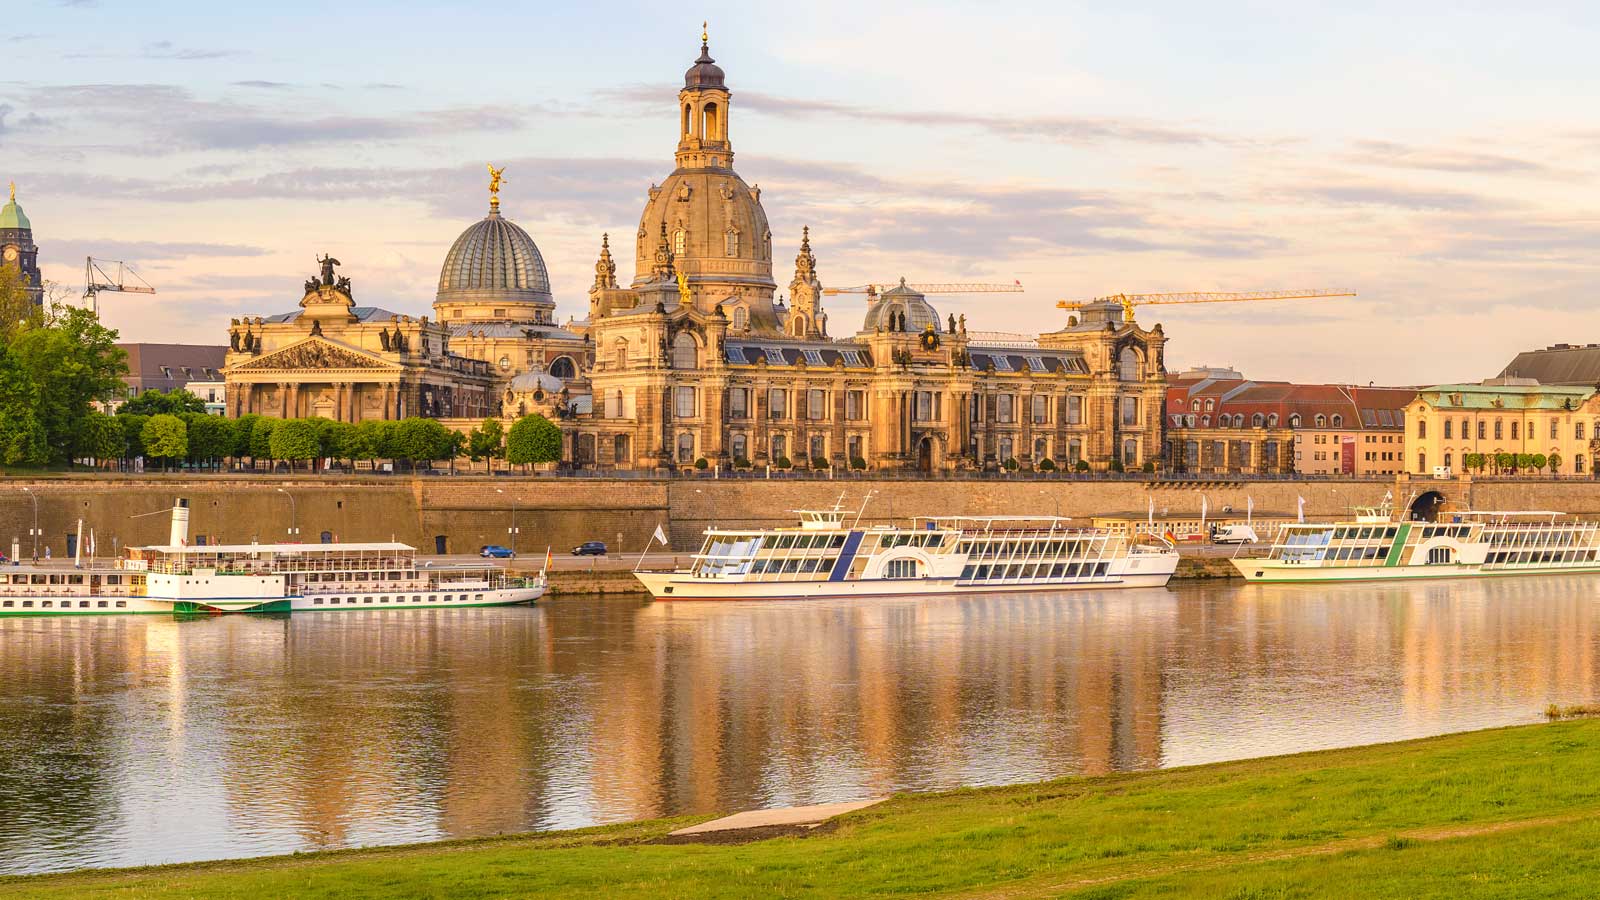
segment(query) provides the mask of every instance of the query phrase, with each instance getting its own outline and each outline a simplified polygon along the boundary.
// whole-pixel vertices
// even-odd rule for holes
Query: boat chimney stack
[[[174,547],[187,545],[189,533],[189,501],[184,498],[177,498],[171,512],[171,521],[168,545]]]

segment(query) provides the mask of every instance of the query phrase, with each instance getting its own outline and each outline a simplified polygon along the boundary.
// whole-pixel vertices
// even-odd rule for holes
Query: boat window
[[[121,608],[126,608],[126,601],[115,601],[116,607]]]

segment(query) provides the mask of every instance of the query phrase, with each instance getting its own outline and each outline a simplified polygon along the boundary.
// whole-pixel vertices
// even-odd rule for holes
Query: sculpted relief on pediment
[[[384,362],[325,341],[317,340],[308,340],[264,356],[236,368],[241,371],[292,371],[326,369],[393,369],[391,365]]]

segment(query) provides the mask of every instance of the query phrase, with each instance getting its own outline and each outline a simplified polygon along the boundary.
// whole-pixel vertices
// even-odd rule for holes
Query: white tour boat
[[[188,501],[179,499],[173,509],[169,541],[166,545],[129,548],[125,557],[109,567],[62,568],[23,565],[0,567],[0,617],[22,615],[330,611],[475,607],[531,603],[544,594],[546,575],[523,579],[508,576],[502,568],[487,563],[456,566],[434,566],[416,561],[414,547],[401,543],[188,545]]]
[[[799,526],[765,530],[708,528],[704,545],[689,569],[666,572],[636,571],[636,576],[656,600],[740,600],[893,597],[1149,587],[1163,587],[1174,573],[1179,555],[1171,547],[1141,544],[1106,530],[1073,528],[1057,517],[935,517],[914,519],[910,527],[875,525],[844,524],[848,514],[837,505],[831,510],[798,510]]]
[[[1600,572],[1600,523],[1564,520],[1561,512],[1539,511],[1446,513],[1437,521],[1397,521],[1387,498],[1380,506],[1357,508],[1355,520],[1327,523],[1293,523],[1282,525],[1268,556],[1261,558],[1235,558],[1230,560],[1247,581],[1267,583],[1282,583],[1475,577]]]

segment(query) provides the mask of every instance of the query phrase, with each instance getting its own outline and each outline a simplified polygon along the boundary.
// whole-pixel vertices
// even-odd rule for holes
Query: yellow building
[[[1600,396],[1594,388],[1541,385],[1525,379],[1501,378],[1478,384],[1449,384],[1423,388],[1407,409],[1406,459],[1413,475],[1433,475],[1436,470],[1459,474],[1465,469],[1466,454],[1487,454],[1489,461],[1483,472],[1496,472],[1495,455],[1507,453],[1545,456],[1543,472],[1562,475],[1589,475],[1600,443]]]

